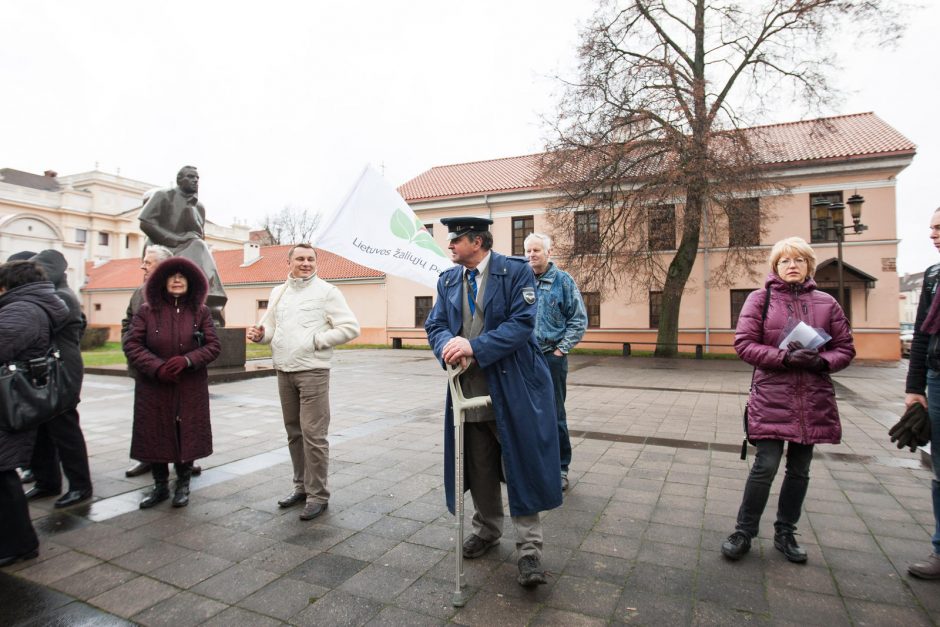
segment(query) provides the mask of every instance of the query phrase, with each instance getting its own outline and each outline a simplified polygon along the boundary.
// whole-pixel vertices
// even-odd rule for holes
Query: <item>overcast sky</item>
[[[4,86],[0,100],[0,166],[40,173],[48,168],[67,174],[97,169],[164,186],[172,185],[179,166],[193,163],[201,172],[201,197],[213,222],[257,224],[263,215],[288,205],[323,210],[339,202],[365,163],[373,163],[395,186],[437,165],[541,152],[546,134],[539,116],[551,113],[559,89],[554,74],[572,75],[580,24],[594,11],[592,0],[477,0],[457,3],[434,0],[247,2],[164,2],[6,0],[0,26],[0,60]],[[848,32],[841,47],[844,69],[833,76],[849,94],[827,114],[874,111],[919,146],[913,165],[899,176],[899,271],[916,272],[939,259],[927,238],[927,220],[940,201],[940,124],[936,118],[940,94],[933,68],[940,57],[940,3],[933,2],[913,16],[908,33],[897,52],[855,46]],[[794,121],[801,111],[780,110],[767,123]]]

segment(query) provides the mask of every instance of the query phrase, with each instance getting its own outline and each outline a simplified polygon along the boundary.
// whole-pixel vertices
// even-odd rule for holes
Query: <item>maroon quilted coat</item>
[[[212,454],[207,367],[220,353],[220,344],[208,309],[204,304],[208,286],[205,274],[194,264],[185,258],[173,257],[156,266],[145,286],[146,301],[134,316],[123,347],[129,363],[140,373],[136,380],[131,458],[146,462],[189,462]],[[193,365],[184,370],[178,382],[169,384],[161,382],[156,378],[157,369],[169,358],[177,355],[186,356]],[[189,289],[185,296],[176,299],[166,291],[167,278],[180,271],[187,278]],[[204,343],[200,348],[194,333],[198,330],[204,334]]]
[[[842,431],[832,381],[829,375],[848,366],[855,354],[850,326],[841,308],[833,297],[817,289],[812,277],[797,285],[788,284],[776,275],[770,274],[764,288],[749,295],[739,317],[734,344],[736,352],[743,360],[756,368],[748,404],[748,436],[749,440],[770,439],[797,442],[803,444],[840,443]],[[783,366],[786,350],[777,348],[784,337],[783,330],[790,320],[804,322],[811,327],[823,329],[833,338],[820,349],[819,355],[829,364],[828,372],[815,372]],[[762,325],[761,318],[767,285],[771,288],[771,299],[766,318]]]

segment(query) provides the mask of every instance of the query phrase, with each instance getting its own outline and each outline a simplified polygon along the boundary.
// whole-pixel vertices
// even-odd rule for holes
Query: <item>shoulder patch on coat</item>
[[[523,287],[521,291],[523,298],[527,304],[531,305],[531,304],[535,303],[536,298],[535,289],[532,287]]]

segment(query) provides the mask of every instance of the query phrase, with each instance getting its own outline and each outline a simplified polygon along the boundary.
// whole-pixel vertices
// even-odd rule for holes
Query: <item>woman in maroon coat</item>
[[[816,289],[813,276],[817,262],[812,248],[801,238],[793,237],[776,242],[770,256],[771,271],[764,288],[750,294],[740,314],[735,337],[735,350],[742,359],[755,367],[748,404],[747,436],[758,450],[746,484],[734,534],[722,544],[721,551],[728,559],[737,560],[749,551],[752,538],[758,534],[758,526],[787,441],[786,474],[781,488],[775,525],[774,545],[790,561],[800,563],[807,560],[806,551],[798,545],[794,536],[808,486],[814,444],[838,444],[841,440],[841,426],[830,374],[848,367],[855,354],[850,325],[838,303],[829,295]],[[797,342],[791,342],[784,350],[778,347],[795,324],[801,322],[832,337],[818,350],[805,348]],[[767,296],[771,299],[764,314]]]
[[[186,258],[173,257],[160,264],[151,274],[145,286],[146,301],[134,316],[124,347],[129,363],[141,374],[136,378],[133,432],[131,450],[131,458],[152,464],[154,488],[140,503],[140,508],[145,509],[169,498],[168,479],[169,475],[168,462],[174,462],[177,479],[173,507],[188,505],[190,480],[193,460],[209,456],[212,452],[207,367],[220,353],[220,344],[208,309],[204,303],[209,285],[202,271]]]

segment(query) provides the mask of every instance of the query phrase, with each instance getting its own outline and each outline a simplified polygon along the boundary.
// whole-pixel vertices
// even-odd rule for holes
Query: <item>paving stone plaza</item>
[[[136,507],[150,476],[126,479],[134,387],[129,378],[87,375],[79,410],[91,458],[95,495],[93,502],[64,512],[52,510],[53,498],[32,502],[31,510],[41,542],[39,558],[0,570],[0,624],[7,625],[439,625],[451,623],[467,625],[932,625],[940,622],[940,583],[911,579],[905,566],[929,553],[933,522],[929,472],[918,454],[897,450],[886,435],[902,410],[904,365],[855,365],[834,376],[844,430],[842,445],[817,447],[798,540],[810,553],[806,565],[790,564],[773,546],[774,495],[751,553],[737,564],[719,554],[720,542],[732,531],[750,461],[740,461],[741,415],[752,370],[742,362],[571,356],[567,408],[574,449],[569,488],[562,507],[544,514],[546,585],[528,591],[517,584],[513,532],[508,520],[501,546],[480,559],[466,561],[468,602],[461,608],[452,607],[455,524],[444,506],[442,424],[446,376],[428,350],[343,350],[333,358],[329,511],[310,523],[298,520],[299,508],[279,510],[276,501],[291,491],[291,469],[274,377],[210,385],[215,454],[201,462],[205,471],[194,480],[190,507],[172,510],[168,502],[146,511]]]

